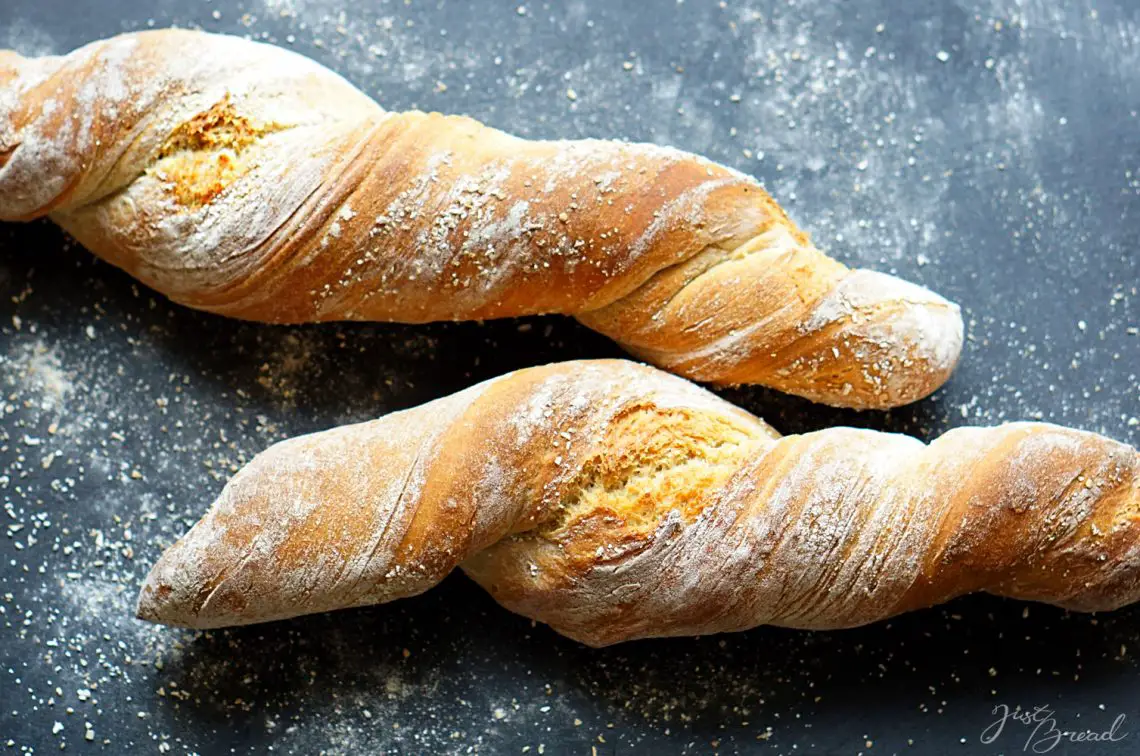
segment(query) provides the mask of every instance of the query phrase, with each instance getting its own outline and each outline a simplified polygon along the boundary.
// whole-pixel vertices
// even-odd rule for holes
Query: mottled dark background
[[[611,343],[563,318],[417,327],[356,325],[280,328],[241,324],[175,307],[80,249],[48,223],[0,226],[0,572],[0,743],[15,752],[336,753],[1019,753],[1030,732],[1012,723],[993,745],[979,741],[997,704],[1053,707],[1061,728],[1102,730],[1124,713],[1123,742],[1056,747],[1052,753],[1128,754],[1140,751],[1140,610],[1093,617],[979,596],[856,631],[817,633],[764,629],[722,637],[641,642],[594,652],[506,612],[459,574],[423,597],[396,604],[227,632],[193,634],[152,627],[131,619],[133,599],[145,567],[201,514],[236,466],[278,438],[415,405],[512,368],[569,358],[618,355]],[[722,392],[788,432],[845,423],[931,436],[958,425],[1044,418],[1140,443],[1140,254],[1140,4],[1124,0],[847,1],[578,0],[574,2],[267,0],[262,2],[1,0],[0,44],[31,54],[58,52],[121,31],[174,24],[245,35],[292,47],[338,70],[393,110],[413,107],[465,113],[529,137],[609,136],[654,141],[700,152],[759,177],[823,246],[842,259],[924,283],[963,304],[970,334],[961,367],[946,389],[916,406],[883,415],[826,410],[757,389]]]

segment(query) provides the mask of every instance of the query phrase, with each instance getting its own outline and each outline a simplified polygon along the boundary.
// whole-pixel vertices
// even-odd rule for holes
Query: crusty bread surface
[[[1088,611],[1113,609],[1140,599],[1140,456],[1134,448],[1097,435],[1038,422],[952,430],[928,445],[910,437],[846,428],[782,437],[761,420],[680,378],[628,361],[567,362],[518,371],[417,408],[279,443],[256,457],[230,481],[209,513],[161,557],[141,589],[138,614],[151,621],[200,628],[246,624],[399,599],[428,590],[458,565],[504,606],[592,646],[648,637],[719,633],[767,624],[816,629],[853,627],[978,591]]]
[[[926,396],[948,379],[962,348],[963,323],[957,306],[923,288],[881,273],[850,269],[821,253],[754,179],[691,154],[656,146],[597,140],[525,141],[463,117],[415,112],[388,112],[329,69],[290,51],[246,40],[192,31],[165,30],[127,34],[88,45],[65,56],[31,59],[0,52],[0,220],[30,220],[48,215],[96,254],[182,304],[238,318],[279,323],[349,320],[420,322],[561,313],[575,317],[648,362],[697,381],[760,384],[834,405],[864,408],[895,407]]]

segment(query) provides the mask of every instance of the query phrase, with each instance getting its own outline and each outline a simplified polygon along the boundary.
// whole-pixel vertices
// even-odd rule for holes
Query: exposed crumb
[[[188,207],[199,207],[209,203],[230,185],[248,166],[242,154],[257,138],[274,130],[272,126],[256,125],[238,111],[228,95],[205,111],[179,125],[163,145],[156,163],[148,170],[165,183],[179,204]]]

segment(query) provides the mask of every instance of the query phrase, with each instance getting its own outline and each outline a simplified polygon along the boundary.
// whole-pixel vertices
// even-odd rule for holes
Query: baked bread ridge
[[[1140,599],[1140,456],[1134,448],[1097,435],[1038,422],[952,430],[928,445],[909,437],[845,427],[782,438],[761,420],[678,377],[623,360],[569,362],[520,370],[414,409],[282,442],[261,453],[232,479],[208,514],[163,555],[141,588],[137,614],[150,621],[199,628],[249,624],[420,594],[459,566],[504,606],[594,647],[644,637],[712,634],[768,624],[824,630],[861,625],[979,591],[1088,611],[1109,610]]]
[[[182,304],[238,318],[283,323],[346,320],[420,322],[563,313],[612,338],[638,356],[689,378],[716,383],[757,383],[833,405],[866,408],[895,407],[926,396],[947,380],[961,351],[963,326],[958,307],[927,290],[884,274],[850,269],[820,253],[754,179],[710,161],[669,148],[600,140],[525,141],[463,117],[415,112],[389,113],[338,75],[298,54],[256,42],[193,31],[163,30],[127,34],[85,46],[66,56],[31,59],[0,53],[0,220],[28,220],[48,215],[99,256]]]

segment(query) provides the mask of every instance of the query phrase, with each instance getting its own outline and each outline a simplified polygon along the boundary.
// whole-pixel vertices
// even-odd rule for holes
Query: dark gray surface
[[[15,751],[196,752],[366,753],[387,752],[602,753],[1019,753],[1031,731],[1012,722],[993,745],[979,742],[997,704],[1052,707],[1060,728],[1104,730],[1122,713],[1126,738],[1115,744],[1058,745],[1051,753],[1136,753],[1140,746],[1139,610],[1090,617],[979,596],[856,631],[812,634],[767,628],[724,637],[645,642],[592,651],[503,611],[460,574],[424,596],[392,605],[233,631],[196,635],[147,626],[130,618],[137,583],[159,552],[201,514],[235,466],[278,438],[407,407],[516,367],[560,359],[619,354],[609,342],[564,319],[453,325],[277,328],[235,323],[173,306],[82,251],[47,223],[0,227],[0,487],[4,502],[0,563],[0,740]],[[831,411],[755,389],[721,392],[791,433],[839,422],[932,436],[954,425],[1045,418],[1139,443],[1140,242],[1140,5],[1130,2],[782,2],[626,1],[476,3],[267,0],[263,3],[2,0],[0,43],[30,53],[58,52],[118,31],[175,24],[250,35],[293,46],[338,70],[395,110],[414,106],[467,114],[527,136],[618,136],[696,150],[760,177],[823,247],[845,260],[920,281],[964,304],[970,337],[959,373],[933,399],[886,415]]]

